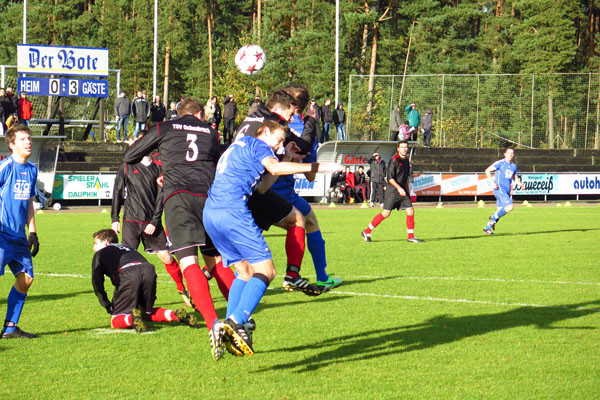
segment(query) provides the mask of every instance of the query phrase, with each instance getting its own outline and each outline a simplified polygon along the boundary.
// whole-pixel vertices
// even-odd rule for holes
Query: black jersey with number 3
[[[192,115],[187,115],[175,120],[162,122],[156,125],[125,152],[123,159],[125,163],[138,163],[144,155],[151,153],[154,148],[159,150],[164,178],[163,190],[164,194],[164,201],[177,192],[187,192],[206,195],[214,179],[215,170],[219,155],[218,132],[210,126]]]

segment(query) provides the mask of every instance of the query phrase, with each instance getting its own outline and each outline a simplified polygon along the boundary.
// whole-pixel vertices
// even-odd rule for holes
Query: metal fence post
[[[5,65],[2,65],[1,68],[1,80],[0,85],[1,87],[5,87]]]
[[[533,147],[533,133],[534,113],[534,100],[535,80],[535,75],[536,74],[532,73],[532,85],[531,106],[531,112],[530,133],[530,147],[534,148]]]
[[[391,114],[393,110],[394,104],[393,100],[394,90],[394,75],[392,75],[391,95],[390,96],[390,107],[389,114],[390,122],[388,125],[388,141],[391,140]]]
[[[481,75],[477,74],[477,86],[476,107],[476,119],[475,140],[476,148],[479,148],[478,139],[478,131],[479,111],[479,105],[480,97],[479,99],[480,91],[480,76]]]
[[[443,74],[442,76],[442,80],[441,101],[441,105],[440,126],[440,132],[442,135],[442,142],[440,147],[445,147],[445,133],[443,129],[443,125],[444,107],[444,92],[445,74]]]
[[[349,90],[348,99],[348,107],[346,133],[346,140],[349,140],[350,131],[351,119],[351,106],[352,104],[351,99],[352,79],[352,75],[350,75],[349,78],[349,83],[348,92]],[[336,131],[336,141],[340,139],[337,136],[337,128]],[[336,110],[338,106],[336,103],[335,108]]]

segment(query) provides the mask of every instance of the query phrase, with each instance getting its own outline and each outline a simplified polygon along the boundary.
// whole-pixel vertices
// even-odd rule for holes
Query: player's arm
[[[37,236],[37,232],[35,218],[35,211],[33,205],[34,198],[32,196],[29,201],[28,207],[27,224],[29,233],[28,242],[32,257],[36,256],[39,250],[39,241]]]
[[[121,208],[124,202],[124,197],[125,179],[127,166],[124,162],[120,167],[116,176],[113,190],[113,194],[111,210],[112,229],[118,234],[120,233],[120,218],[119,216]]]
[[[523,182],[519,178],[517,173],[515,173],[513,179],[514,184],[517,186],[519,186],[521,190],[525,190],[525,186]]]
[[[491,174],[496,170],[496,168],[494,164],[493,164],[486,168],[485,173],[487,177],[488,180],[494,189],[498,189],[498,185],[494,182],[494,179]]]
[[[123,162],[130,164],[139,162],[145,156],[150,154],[157,148],[160,141],[159,129],[158,125],[156,125],[150,129],[149,132],[144,135],[126,150],[123,156]]]
[[[342,165],[334,163],[307,163],[309,164],[282,161],[281,163],[274,157],[267,157],[262,160],[262,163],[265,168],[270,174],[275,176],[290,175],[298,173],[315,172],[333,172],[344,169]]]
[[[101,306],[106,309],[108,313],[112,313],[112,304],[108,298],[107,294],[104,287],[104,282],[105,280],[99,258],[100,258],[98,252],[94,256],[92,264],[92,283],[94,291],[98,299]]]
[[[164,196],[163,192],[162,187],[159,187],[156,198],[154,207],[154,211],[150,224],[154,225],[155,227],[159,225],[161,222],[161,218],[163,211],[163,206]]]

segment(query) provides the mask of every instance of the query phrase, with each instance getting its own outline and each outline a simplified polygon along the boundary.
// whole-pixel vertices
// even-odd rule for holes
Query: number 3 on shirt
[[[197,134],[187,134],[186,141],[189,141],[188,150],[186,153],[186,160],[190,162],[192,162],[196,160],[198,156],[198,148],[196,142],[197,138]]]

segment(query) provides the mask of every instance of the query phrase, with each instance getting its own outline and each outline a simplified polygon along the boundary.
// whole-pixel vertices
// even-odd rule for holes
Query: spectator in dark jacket
[[[150,113],[150,106],[148,102],[144,96],[142,91],[138,91],[137,96],[133,101],[131,105],[131,113],[133,116],[135,124],[134,138],[137,138],[137,133],[141,130],[146,129],[146,125],[148,117]]]
[[[219,130],[219,126],[222,119],[222,110],[220,105],[217,99],[214,105],[215,106],[214,117],[214,122],[215,128],[218,132]]]
[[[391,136],[392,140],[405,140],[403,139],[396,139],[400,137],[398,135],[400,130],[400,126],[402,123],[402,117],[401,113],[400,106],[397,105],[391,114],[389,128],[390,126]]]
[[[223,100],[224,105],[224,110],[223,114],[224,124],[224,143],[230,144],[233,138],[234,126],[235,119],[237,116],[237,105],[234,100],[234,96],[232,93]]]
[[[373,207],[374,203],[377,202],[383,206],[384,198],[384,194],[386,178],[386,164],[384,160],[380,157],[379,153],[374,153],[368,161],[370,168],[368,172],[369,173],[371,186],[370,206]]]
[[[178,114],[175,102],[172,102],[171,101],[169,110],[167,110],[166,116],[166,120],[173,120],[178,118]]]
[[[355,178],[355,196],[358,201],[362,202],[366,202],[366,200],[369,196],[369,190],[368,185],[364,171],[364,167],[360,165],[355,173],[354,172]]]
[[[323,126],[321,134],[321,143],[323,143],[330,140],[329,132],[330,134],[331,125],[333,121],[332,112],[330,107],[331,103],[331,99],[327,98],[324,103],[324,104],[321,108],[321,119]]]
[[[346,118],[346,114],[343,108],[343,104],[339,103],[336,109],[333,113],[333,121],[336,127],[337,140],[346,141],[346,131],[345,126]]]
[[[116,99],[114,108],[117,121],[116,131],[116,135],[117,143],[121,143],[121,129],[123,132],[123,141],[127,141],[128,137],[127,134],[127,130],[129,122],[129,118],[131,110],[131,106],[129,98],[128,98],[126,93],[123,89],[120,93],[118,98]]]
[[[153,125],[157,123],[157,122],[161,122],[164,121],[166,114],[166,110],[167,112],[165,105],[160,100],[160,96],[155,96],[155,99],[150,108],[151,118],[152,123]]]
[[[4,136],[6,131],[6,127],[5,122],[7,118],[11,115],[12,104],[6,93],[4,88],[0,88],[0,135]]]
[[[423,144],[428,147],[431,145],[432,120],[432,111],[428,109],[426,109],[423,117],[421,120],[421,129],[423,133]]]
[[[261,96],[256,96],[254,100],[250,103],[249,112],[248,110],[248,115],[252,115],[260,106],[264,106],[264,104],[260,97]]]
[[[10,87],[6,89],[6,94],[10,100],[11,102],[11,114],[18,114],[18,103],[19,99],[14,94],[12,88],[11,89]]]

